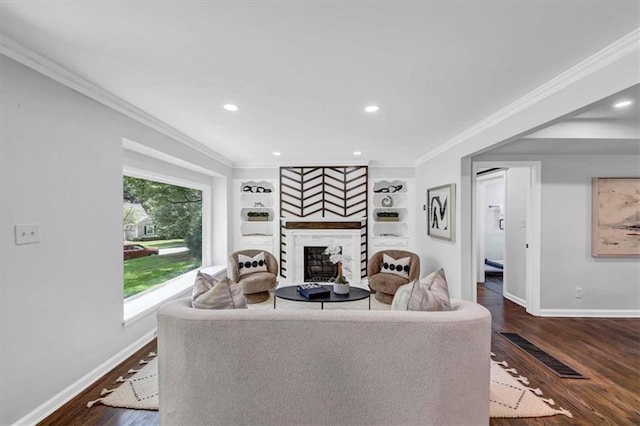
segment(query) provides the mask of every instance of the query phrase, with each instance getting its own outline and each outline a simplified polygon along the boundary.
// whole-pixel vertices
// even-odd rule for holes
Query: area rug
[[[145,366],[138,370],[132,368],[126,373],[134,375],[126,379],[121,376],[116,380],[116,383],[122,382],[122,384],[116,388],[110,390],[105,388],[101,393],[102,397],[87,403],[87,407],[91,407],[96,403],[100,403],[108,406],[132,409],[158,410],[158,382],[157,378],[158,370],[156,353],[152,352],[148,356],[151,360],[141,360],[140,364]]]
[[[561,414],[573,418],[570,412],[561,408],[556,410],[550,406],[555,404],[553,400],[541,398],[542,392],[538,389],[529,388],[527,379],[521,376],[513,377],[518,374],[515,369],[509,368],[506,362],[496,362],[492,360],[490,371],[490,417],[501,418],[541,417]],[[98,402],[108,406],[135,409],[158,410],[157,358],[155,358],[155,353],[150,353],[151,361],[139,361],[146,366],[138,370],[129,370],[128,374],[134,374],[126,379],[121,377],[117,380],[123,383],[114,390],[103,389],[101,395],[102,397],[88,403],[87,408]]]

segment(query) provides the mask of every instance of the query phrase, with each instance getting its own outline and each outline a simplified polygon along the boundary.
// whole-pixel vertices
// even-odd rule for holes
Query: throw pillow
[[[242,254],[238,254],[238,267],[240,276],[256,272],[268,272],[267,265],[264,252],[259,252],[256,256],[252,257],[247,256]]]
[[[408,279],[409,275],[411,258],[407,257],[398,259],[395,259],[388,255],[383,253],[383,262],[381,268],[381,272],[394,274]]]
[[[227,278],[219,279],[215,277],[199,271],[196,277],[192,294],[192,307],[200,309],[232,309],[247,308],[246,299],[239,284],[232,281]]]
[[[424,278],[414,282],[407,305],[407,310],[418,311],[447,311],[451,310],[450,304],[450,300],[446,278],[442,268],[438,271],[430,274]]]
[[[414,282],[409,283],[401,286],[397,288],[396,292],[394,295],[391,305],[391,310],[401,310],[406,311],[411,293]]]

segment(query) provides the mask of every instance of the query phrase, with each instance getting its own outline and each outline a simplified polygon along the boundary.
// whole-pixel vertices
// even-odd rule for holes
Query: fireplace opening
[[[328,282],[331,278],[335,278],[337,274],[337,265],[333,264],[329,259],[329,255],[323,253],[327,247],[322,247],[304,246],[304,282]]]

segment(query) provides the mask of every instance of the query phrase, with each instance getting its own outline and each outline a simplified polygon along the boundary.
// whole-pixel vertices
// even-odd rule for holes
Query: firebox
[[[327,247],[304,246],[304,282],[328,282],[331,278],[335,278],[337,274],[337,265],[333,264],[329,259],[329,255],[323,253]]]

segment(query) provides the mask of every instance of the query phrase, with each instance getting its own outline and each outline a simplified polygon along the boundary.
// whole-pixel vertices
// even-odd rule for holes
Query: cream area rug
[[[500,362],[490,361],[490,417],[501,418],[541,417],[561,414],[569,417],[573,417],[569,411],[562,409],[555,409],[550,405],[554,405],[554,400],[541,398],[542,392],[538,389],[527,388],[528,380],[521,376],[515,377],[511,374],[518,374],[513,368],[509,369],[503,368],[508,366],[506,362]],[[126,379],[121,377],[116,381],[123,383],[113,390],[103,389],[100,398],[89,402],[86,407],[90,407],[97,403],[101,403],[108,406],[135,409],[158,410],[158,396],[157,359],[154,352],[149,355],[151,361],[140,360],[140,364],[147,364],[139,370],[130,369],[128,374],[134,374]]]

